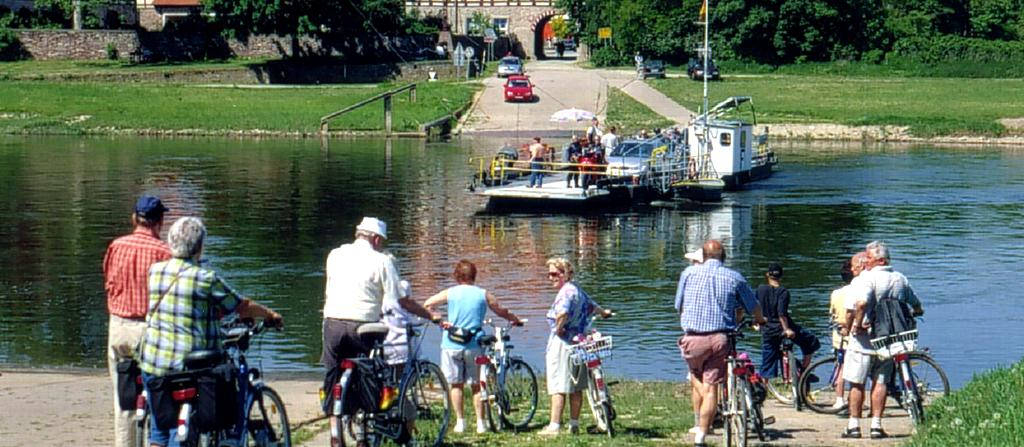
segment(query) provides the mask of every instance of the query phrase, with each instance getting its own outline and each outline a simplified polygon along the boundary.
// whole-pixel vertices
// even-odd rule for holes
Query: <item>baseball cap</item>
[[[701,247],[699,247],[694,250],[685,254],[684,257],[689,260],[701,263],[703,262],[703,251]]]
[[[774,262],[770,262],[766,271],[766,272],[770,277],[775,278],[781,278],[783,275],[783,269],[780,263]]]
[[[387,228],[386,223],[374,217],[364,217],[360,224],[355,228],[358,230],[368,231],[379,235],[385,239],[387,239]]]
[[[147,219],[160,219],[168,209],[163,204],[159,198],[152,196],[144,195],[137,200],[135,207],[135,213]]]

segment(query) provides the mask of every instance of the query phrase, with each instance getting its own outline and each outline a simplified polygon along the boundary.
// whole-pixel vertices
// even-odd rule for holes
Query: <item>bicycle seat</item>
[[[385,324],[377,322],[378,323],[368,323],[360,325],[356,331],[361,340],[365,343],[372,346],[382,342],[386,337],[389,332],[389,328]]]
[[[222,362],[223,358],[223,353],[219,350],[198,350],[187,354],[184,360],[184,366],[186,370],[192,370],[208,368],[212,367]]]
[[[497,339],[494,335],[487,335],[479,339],[479,344],[482,346],[489,346],[495,343]]]

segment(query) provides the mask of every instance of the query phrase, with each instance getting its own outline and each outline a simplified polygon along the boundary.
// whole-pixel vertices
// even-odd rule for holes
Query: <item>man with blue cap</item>
[[[115,443],[117,447],[134,445],[132,438],[134,434],[132,423],[135,411],[122,411],[119,401],[117,382],[117,363],[124,358],[132,357],[144,334],[146,326],[145,319],[149,304],[148,283],[148,270],[152,264],[170,259],[171,253],[166,243],[159,238],[164,215],[168,210],[158,197],[143,195],[136,203],[130,219],[134,228],[132,233],[115,239],[108,247],[103,262],[103,269],[109,319],[107,359],[113,386]]]

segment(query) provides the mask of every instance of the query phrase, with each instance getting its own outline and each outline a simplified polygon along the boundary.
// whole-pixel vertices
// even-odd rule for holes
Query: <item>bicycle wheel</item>
[[[498,377],[496,368],[492,363],[488,363],[480,367],[484,368],[487,391],[487,400],[482,403],[483,410],[486,416],[486,420],[492,432],[498,432],[502,429],[501,424],[502,410],[504,403],[504,399],[498,381]]]
[[[586,396],[597,428],[611,436],[613,435],[613,430],[611,427],[611,410],[610,405],[605,405],[606,402],[602,402],[596,382],[592,373],[588,370],[586,379],[587,381],[587,389]]]
[[[447,431],[450,420],[451,407],[448,394],[449,388],[439,367],[431,362],[421,361],[416,364],[416,371],[403,390],[400,399],[403,406],[403,415],[407,423],[404,428],[414,427],[407,445],[424,446],[439,446],[442,442]]]
[[[248,412],[248,439],[246,445],[253,447],[291,447],[290,429],[285,408],[283,401],[277,392],[268,386],[264,386],[255,392],[254,398]]]
[[[732,398],[732,407],[735,411],[729,417],[727,430],[730,432],[733,445],[740,447],[747,447],[747,431],[749,414],[746,402],[750,397],[749,384],[743,381],[737,380],[734,389],[734,394]]]
[[[899,379],[904,386],[901,404],[907,411],[914,426],[921,425],[924,421],[924,408],[916,384],[914,383],[913,374],[909,362],[897,362],[897,364]]]
[[[745,379],[741,379],[745,382],[745,387],[747,391],[744,396],[744,403],[748,411],[748,426],[749,430],[756,434],[760,441],[765,441],[763,415],[761,405],[755,401],[751,386]]]
[[[947,396],[950,392],[950,387],[948,379],[945,373],[933,358],[929,355],[922,352],[910,354],[908,359],[920,399],[921,405],[926,406],[930,405],[939,397]]]
[[[831,356],[812,363],[800,378],[798,390],[803,403],[812,411],[823,414],[836,414],[842,411],[847,407],[834,407],[837,398],[836,387],[837,382],[841,380],[839,376],[840,369],[836,364],[836,356]],[[816,382],[812,382],[812,378],[818,378]]]
[[[536,412],[538,403],[538,385],[535,373],[527,363],[519,359],[512,359],[506,374],[502,393],[503,403],[501,417],[503,422],[517,430],[526,429]]]
[[[353,404],[344,404],[348,402],[355,402],[358,398],[355,380],[349,380],[342,388],[340,397],[342,409],[340,416],[329,415],[329,422],[331,433],[329,443],[330,447],[355,447],[360,439],[366,440],[368,436],[366,423],[367,413]],[[350,406],[356,407],[350,409]]]
[[[790,405],[794,404],[794,393],[792,383],[792,368],[789,374],[785,373],[784,369],[790,368],[788,365],[780,364],[778,376],[770,378],[765,378],[765,384],[770,394],[778,401],[786,405]],[[786,363],[788,358],[792,357],[792,353],[784,353],[784,357],[780,361]]]
[[[794,352],[790,352],[787,357],[789,377],[788,386],[788,393],[791,397],[792,405],[796,411],[802,411],[802,404],[798,390],[798,386],[799,378],[803,376],[799,372],[798,362]]]

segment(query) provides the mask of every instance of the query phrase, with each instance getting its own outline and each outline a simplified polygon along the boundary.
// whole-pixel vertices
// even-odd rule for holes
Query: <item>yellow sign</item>
[[[598,38],[601,39],[610,39],[612,36],[612,31],[611,27],[602,27],[598,28]]]

